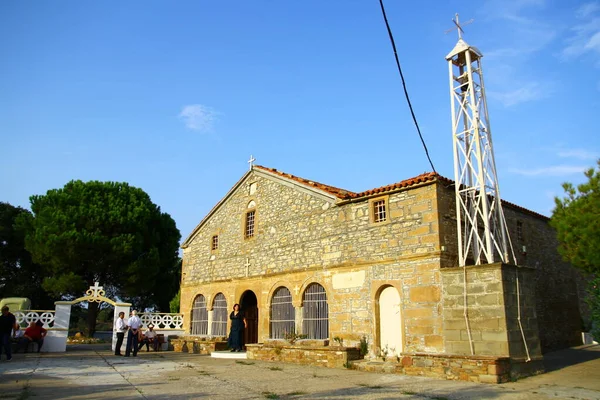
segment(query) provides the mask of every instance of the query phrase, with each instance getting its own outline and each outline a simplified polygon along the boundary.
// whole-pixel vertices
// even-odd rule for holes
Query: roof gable
[[[340,203],[357,200],[404,189],[419,185],[440,181],[447,185],[454,185],[454,181],[442,176],[435,172],[424,173],[415,177],[400,181],[399,182],[360,192],[354,192],[310,180],[259,165],[255,165],[243,175],[221,200],[216,204],[194,229],[180,247],[185,249],[190,243],[200,229],[206,222],[224,203],[243,183],[249,176],[253,173],[271,180],[277,180],[292,186],[298,186],[324,199]],[[502,200],[502,203],[520,211],[543,219],[547,220],[550,218],[512,203]]]

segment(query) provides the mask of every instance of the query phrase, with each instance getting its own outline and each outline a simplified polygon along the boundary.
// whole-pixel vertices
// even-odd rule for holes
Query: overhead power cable
[[[393,50],[397,66],[401,79],[406,99],[415,125],[422,144],[429,162],[433,171],[433,172],[437,172],[430,157],[427,146],[422,135],[414,112],[407,89],[405,81],[399,60],[395,43],[393,36],[386,14],[383,2],[383,0],[379,0],[380,5],[383,16],[387,29]]]

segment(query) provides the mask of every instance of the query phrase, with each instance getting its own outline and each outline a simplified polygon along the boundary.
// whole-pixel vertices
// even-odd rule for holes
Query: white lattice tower
[[[500,261],[509,263],[509,238],[500,200],[499,186],[497,177],[481,62],[482,54],[478,49],[467,44],[462,38],[462,30],[456,17],[455,23],[458,29],[459,39],[452,51],[446,57],[449,66],[454,162],[456,207],[458,238],[459,266],[465,266],[471,256],[475,265]],[[513,253],[512,261],[516,264]]]

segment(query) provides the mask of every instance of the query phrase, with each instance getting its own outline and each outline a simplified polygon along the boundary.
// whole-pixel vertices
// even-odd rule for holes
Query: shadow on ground
[[[545,354],[544,357],[544,364],[546,372],[550,372],[562,369],[567,367],[586,362],[598,359],[600,358],[600,345],[588,345],[583,347],[565,349]]]

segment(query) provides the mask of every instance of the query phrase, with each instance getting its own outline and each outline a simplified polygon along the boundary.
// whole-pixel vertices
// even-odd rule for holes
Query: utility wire
[[[383,16],[387,29],[393,50],[397,66],[401,79],[405,95],[413,120],[427,157],[433,171],[437,173],[434,166],[429,154],[428,149],[421,133],[410,99],[401,67],[399,60],[395,43],[391,29],[389,24],[387,18],[383,2],[383,0],[379,0],[380,5]]]

